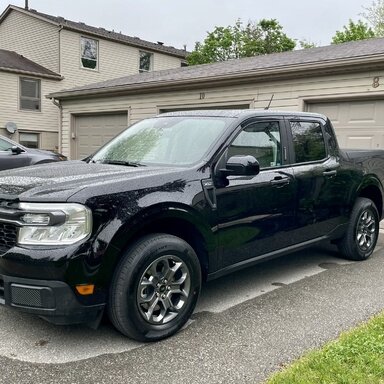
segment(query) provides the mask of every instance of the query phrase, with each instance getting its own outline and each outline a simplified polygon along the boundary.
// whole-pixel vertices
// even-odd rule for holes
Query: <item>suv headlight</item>
[[[21,226],[19,230],[17,243],[21,245],[70,245],[84,239],[90,235],[92,228],[92,213],[88,208],[80,204],[65,203],[61,204],[54,203],[41,204],[43,203],[20,203],[19,207],[21,211],[25,211],[25,213],[21,213],[19,220]]]

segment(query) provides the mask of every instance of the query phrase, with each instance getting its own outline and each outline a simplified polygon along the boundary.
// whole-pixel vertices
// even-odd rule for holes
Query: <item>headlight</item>
[[[20,203],[19,208],[26,213],[20,215],[20,220],[21,226],[18,235],[18,244],[23,245],[66,245],[73,244],[84,239],[91,234],[92,226],[92,215],[90,210],[83,205],[66,203],[60,204],[55,203],[51,204],[33,203]]]

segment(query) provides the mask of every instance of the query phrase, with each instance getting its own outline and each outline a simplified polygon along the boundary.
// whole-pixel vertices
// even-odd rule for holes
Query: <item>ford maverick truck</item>
[[[104,312],[108,314],[115,327],[130,338],[142,341],[158,340],[174,334],[184,325],[194,310],[202,282],[257,263],[325,241],[335,243],[343,257],[354,260],[365,260],[371,255],[377,242],[383,210],[384,150],[340,150],[331,123],[324,115],[306,113],[248,110],[243,111],[191,111],[165,114],[136,123],[85,160],[54,163],[0,172],[0,303],[18,310],[35,314],[55,324],[88,323],[96,327]]]

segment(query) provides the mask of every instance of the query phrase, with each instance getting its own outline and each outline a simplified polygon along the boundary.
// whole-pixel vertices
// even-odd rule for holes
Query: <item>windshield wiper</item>
[[[104,159],[100,161],[100,163],[107,164],[118,165],[122,165],[126,166],[135,167],[146,166],[138,162],[127,161],[119,160],[112,160]]]

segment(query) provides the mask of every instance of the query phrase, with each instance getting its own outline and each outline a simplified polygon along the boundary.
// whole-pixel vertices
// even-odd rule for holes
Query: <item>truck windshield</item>
[[[215,143],[230,122],[228,118],[208,117],[172,116],[146,119],[130,127],[99,150],[90,160],[94,162],[125,165],[135,164],[135,166],[146,165],[174,165],[178,166],[191,165],[200,162]]]

